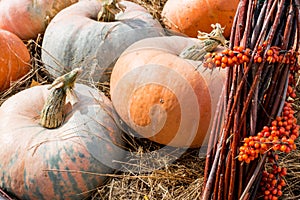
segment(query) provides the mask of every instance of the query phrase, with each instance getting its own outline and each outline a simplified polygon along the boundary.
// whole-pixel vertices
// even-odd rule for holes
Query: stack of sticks
[[[291,67],[298,64],[292,63],[274,62],[268,58],[267,52],[271,48],[277,47],[281,53],[290,52],[299,52],[300,26],[300,0],[240,0],[232,27],[229,48],[232,49],[236,46],[251,49],[250,60],[249,62],[236,65],[227,68],[226,82],[224,91],[220,98],[211,133],[208,147],[204,178],[204,183],[202,199],[228,200],[243,199],[256,199],[260,181],[262,176],[262,170],[266,161],[266,154],[263,154],[249,163],[241,162],[238,159],[239,148],[243,143],[243,139],[247,137],[256,135],[265,126],[269,126],[272,120],[279,116],[286,100],[286,93],[289,82],[289,77],[294,76],[297,70],[292,71]],[[262,46],[265,46],[261,53],[262,60],[258,63],[255,59],[255,56]],[[298,55],[295,53],[297,60]]]

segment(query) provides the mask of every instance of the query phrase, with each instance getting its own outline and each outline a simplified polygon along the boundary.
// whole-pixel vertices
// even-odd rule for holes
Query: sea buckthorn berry
[[[221,61],[219,60],[215,60],[215,62],[213,62],[217,65],[215,66],[221,66]]]
[[[262,57],[258,56],[256,59],[256,61],[257,63],[261,63],[262,61]]]
[[[233,62],[231,58],[228,58],[227,62],[228,66],[233,66],[234,63]]]
[[[273,54],[273,50],[269,49],[266,53],[268,56],[272,56]]]
[[[238,53],[237,56],[238,59],[242,59],[243,55],[242,53]]]
[[[234,52],[235,51],[229,50],[228,53],[229,56],[232,57],[235,55]]]
[[[243,55],[242,58],[243,61],[247,63],[250,61],[250,60],[247,55]]]
[[[221,53],[225,55],[228,55],[230,50],[228,49],[224,49]]]
[[[227,65],[226,64],[222,62],[221,64],[221,68],[223,68],[223,69],[227,67]]]
[[[287,150],[287,146],[286,145],[281,145],[280,150],[280,151],[285,152]]]
[[[221,58],[221,62],[225,64],[228,63],[228,57],[224,56]]]
[[[251,49],[249,48],[247,48],[244,50],[244,54],[248,56],[250,55],[251,51]]]

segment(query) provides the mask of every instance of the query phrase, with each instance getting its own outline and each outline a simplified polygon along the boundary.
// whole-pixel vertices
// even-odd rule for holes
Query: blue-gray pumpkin
[[[126,7],[124,12],[120,12],[115,15],[115,21],[109,22],[98,21],[97,17],[103,6],[101,2],[96,0],[84,0],[72,5],[59,12],[49,24],[45,32],[42,45],[42,59],[48,72],[55,78],[74,68],[86,66],[81,79],[95,82],[102,81],[100,82],[109,81],[111,70],[115,62],[122,52],[130,45],[137,41],[145,38],[164,35],[164,31],[161,25],[146,9],[139,5],[128,1],[121,1],[120,4]]]

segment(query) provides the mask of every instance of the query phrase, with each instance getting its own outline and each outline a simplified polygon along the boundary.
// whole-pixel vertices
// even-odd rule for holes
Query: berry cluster
[[[212,52],[214,53],[207,53],[204,58],[205,59],[205,63],[204,61],[203,66],[211,69],[217,67],[225,68],[226,67],[230,67],[238,64],[247,63],[250,61],[251,51],[249,48],[247,48],[235,46],[233,49],[234,50],[226,49],[224,50],[220,53]]]
[[[260,184],[260,193],[263,197],[266,200],[277,200],[281,195],[282,197],[282,186],[283,188],[286,184],[283,178],[287,173],[287,169],[285,168],[279,167],[278,165],[274,164],[272,169],[270,173],[266,170],[262,172],[262,176]]]
[[[294,141],[299,135],[299,125],[297,125],[297,120],[294,116],[294,111],[291,104],[286,101],[283,110],[282,117],[278,117],[274,120],[272,122],[270,127],[264,126],[262,130],[258,132],[256,136],[251,136],[243,139],[243,145],[239,149],[238,161],[249,163],[260,155],[265,153],[270,150],[279,151],[286,153],[288,153],[292,150],[296,150],[296,145]]]
[[[228,49],[223,50],[221,53],[212,52],[214,53],[207,53],[204,58],[205,60],[204,67],[212,69],[212,68],[219,67],[224,68],[233,66],[238,64],[249,63],[251,55],[254,53],[251,49],[239,46],[235,46],[232,50]],[[260,63],[263,61],[263,57],[265,57],[266,62],[270,63],[280,62],[278,63],[290,64],[293,69],[297,64],[297,52],[290,50],[289,51],[285,50],[281,50],[279,47],[273,46],[266,50],[267,46],[266,41],[260,46],[258,46],[257,50],[253,56],[255,63]],[[266,51],[265,56],[263,56],[265,51]]]
[[[251,136],[243,139],[243,145],[239,149],[238,160],[242,162],[249,163],[256,158],[261,154],[267,154],[267,162],[273,164],[273,168],[271,172],[264,171],[262,179],[260,184],[260,188],[264,199],[268,200],[275,200],[282,195],[281,189],[285,184],[283,177],[286,175],[286,169],[279,167],[277,163],[278,157],[277,151],[288,153],[291,151],[296,149],[295,139],[299,137],[299,125],[297,125],[297,120],[294,116],[294,111],[292,107],[291,103],[285,102],[282,113],[282,116],[278,116],[275,120],[272,121],[270,127],[264,126],[262,130],[258,132],[256,136]]]
[[[270,63],[274,63],[277,62],[285,64],[290,64],[292,65],[296,63],[296,53],[291,50],[287,51],[281,50],[279,47],[273,46],[269,48],[266,53],[266,61]]]
[[[295,90],[291,85],[291,83],[289,83],[287,90],[287,94],[285,95],[288,97],[292,97],[290,98],[295,99],[297,96]]]

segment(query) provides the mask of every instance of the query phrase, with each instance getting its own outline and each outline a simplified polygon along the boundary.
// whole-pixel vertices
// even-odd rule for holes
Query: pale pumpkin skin
[[[87,191],[94,189],[98,186],[102,185],[107,178],[102,174],[108,174],[113,173],[118,166],[113,160],[122,160],[123,153],[117,145],[122,145],[121,135],[121,131],[116,125],[112,117],[113,110],[110,101],[104,95],[85,85],[75,84],[75,91],[80,101],[71,108],[71,104],[67,104],[66,110],[67,116],[63,125],[55,129],[47,129],[39,125],[39,115],[48,94],[47,85],[34,87],[23,91],[11,97],[3,103],[0,109],[0,116],[1,120],[0,125],[0,167],[0,187],[14,194],[21,199],[83,199],[90,195]],[[88,172],[97,173],[103,175],[88,174]]]
[[[112,72],[110,83],[111,85],[110,92],[113,105],[121,119],[123,120],[125,129],[161,144],[178,147],[200,147],[207,142],[206,135],[210,133],[212,121],[225,79],[225,70],[207,70],[198,62],[184,59],[178,56],[185,48],[196,44],[196,39],[177,36],[171,36],[169,37],[158,37],[145,39],[137,42],[124,51],[116,63]]]
[[[28,50],[23,41],[14,34],[8,31],[0,29],[0,85],[0,91],[4,91],[10,87],[12,82],[16,81],[26,74],[30,71],[30,55]]]
[[[197,37],[198,31],[207,32],[211,32],[211,24],[219,23],[223,27],[225,27],[224,33],[224,37],[229,38],[235,14],[238,6],[239,0],[180,0],[168,0],[164,6],[162,13],[163,23],[170,29],[184,34],[190,37]]]
[[[137,41],[144,38],[163,35],[163,29],[158,21],[154,19],[144,8],[132,2],[124,1],[120,3],[126,7],[125,12],[117,13],[115,22],[103,22],[97,21],[97,16],[102,6],[99,0],[88,0],[81,1],[59,12],[50,23],[45,32],[42,45],[43,49],[42,54],[42,60],[45,64],[46,68],[53,77],[57,77],[77,67],[83,67],[84,71],[81,80],[91,80],[95,82],[101,81],[102,82],[109,80],[111,69],[116,60],[119,56],[128,46]]]
[[[68,6],[78,1],[79,0],[17,0],[0,0],[0,28],[7,30],[15,34],[23,40],[34,39],[40,34],[44,33],[45,29],[49,22],[59,11]]]

